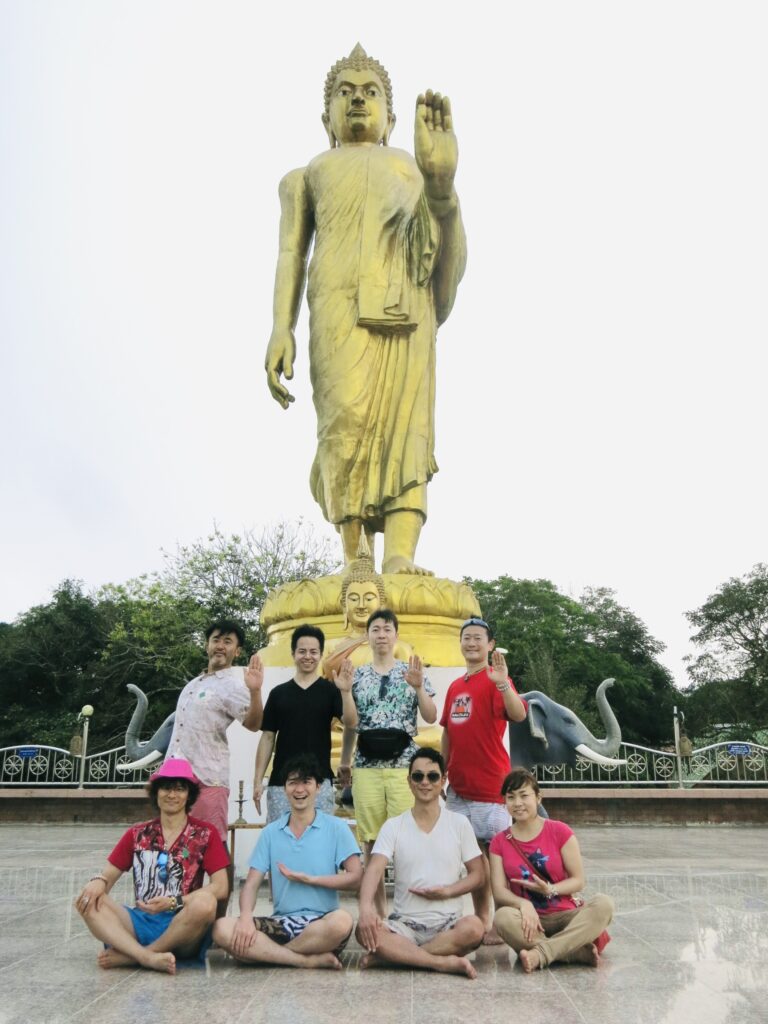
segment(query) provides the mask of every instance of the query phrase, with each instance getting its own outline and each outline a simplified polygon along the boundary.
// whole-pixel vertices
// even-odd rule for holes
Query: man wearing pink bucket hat
[[[228,897],[227,870],[229,859],[216,827],[188,814],[199,793],[199,782],[187,760],[170,757],[150,778],[146,791],[159,816],[129,828],[108,856],[106,867],[92,876],[74,903],[90,932],[106,946],[96,957],[100,968],[141,966],[161,972],[175,973],[177,959],[203,961],[211,941],[211,927],[216,915],[217,902]],[[108,895],[122,874],[132,869],[136,905],[132,908],[120,905]],[[206,873],[210,881],[203,885]]]

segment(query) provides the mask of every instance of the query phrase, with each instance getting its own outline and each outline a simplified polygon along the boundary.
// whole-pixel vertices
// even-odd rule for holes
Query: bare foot
[[[320,954],[308,954],[304,956],[305,963],[300,966],[308,968],[319,968],[341,970],[343,965],[332,952]]]
[[[97,963],[100,968],[105,969],[124,967],[139,967],[136,961],[112,948],[100,951],[97,955]]]
[[[403,556],[393,556],[382,563],[382,573],[427,575],[431,576],[435,575],[432,571],[418,566],[411,560]]]
[[[473,981],[477,976],[477,972],[474,967],[466,957],[461,957],[453,955],[446,955],[444,956],[439,956],[440,965],[435,967],[438,972],[445,973],[463,974]]]
[[[176,974],[176,963],[174,954],[169,952],[154,952],[147,950],[146,956],[141,965],[149,969],[164,973]]]
[[[373,967],[380,966],[384,963],[374,952],[367,952],[362,958],[359,963],[360,969],[367,969]]]
[[[498,945],[503,944],[503,940],[496,930],[494,926],[491,926],[485,933],[483,937],[482,944],[488,946]]]
[[[540,953],[533,948],[532,950],[523,950],[519,951],[518,955],[525,973],[531,973],[540,967],[541,961]]]
[[[565,962],[572,963],[579,963],[594,967],[597,967],[599,962],[599,954],[596,945],[592,943],[588,943],[578,949],[573,951],[565,958],[563,958]]]

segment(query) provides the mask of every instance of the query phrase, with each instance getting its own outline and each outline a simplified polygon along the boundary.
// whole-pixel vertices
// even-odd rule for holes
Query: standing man
[[[368,952],[359,965],[366,968],[387,962],[476,977],[476,971],[464,955],[480,945],[486,928],[476,915],[462,916],[462,895],[482,887],[484,879],[482,854],[467,818],[441,807],[440,795],[446,778],[443,757],[433,748],[419,748],[410,760],[409,783],[414,799],[413,809],[386,822],[379,833],[366,869],[360,892],[360,909],[357,938]],[[374,901],[390,857],[394,861],[395,875],[394,912],[383,922],[376,910]],[[462,867],[466,868],[466,876],[462,878]]]
[[[492,945],[501,941],[493,929],[493,915],[487,847],[493,837],[508,826],[509,820],[501,793],[502,782],[510,770],[510,757],[503,743],[508,721],[523,721],[528,711],[508,675],[505,658],[496,650],[491,627],[482,618],[470,618],[461,626],[460,643],[467,672],[448,687],[440,723],[443,727],[441,744],[449,781],[446,807],[468,818],[483,849],[484,885],[473,893],[474,910],[484,923],[486,931],[484,942]]]
[[[358,833],[367,856],[385,820],[410,809],[413,803],[413,794],[408,782],[408,765],[416,749],[417,718],[419,711],[428,725],[435,722],[437,714],[433,698],[435,691],[425,676],[421,660],[412,655],[407,663],[396,660],[394,652],[398,639],[398,621],[394,612],[385,608],[374,611],[368,618],[366,629],[372,653],[372,662],[355,670],[352,694],[358,711],[357,748],[351,782]],[[349,764],[355,737],[354,730],[345,727],[339,776],[344,785],[349,784],[350,774]],[[375,900],[377,909],[381,917],[387,913],[383,879]]]
[[[261,727],[263,712],[261,693],[264,676],[263,666],[258,655],[253,655],[244,673],[232,666],[240,652],[245,639],[242,625],[232,620],[222,619],[211,624],[206,631],[207,669],[184,687],[178,699],[173,730],[166,758],[184,758],[190,762],[201,784],[199,797],[192,809],[193,815],[213,824],[224,842],[227,838],[229,783],[229,752],[226,732],[231,723],[237,719],[248,731],[257,732]]]
[[[334,719],[340,719],[345,728],[353,729],[357,726],[358,716],[352,696],[353,670],[351,663],[346,659],[338,673],[333,673],[335,684],[319,674],[325,639],[322,629],[304,623],[294,631],[291,640],[291,648],[296,670],[293,679],[277,686],[270,692],[265,706],[262,724],[263,732],[257,749],[253,790],[254,803],[260,814],[266,768],[275,750],[275,756],[267,790],[267,824],[272,822],[290,810],[285,790],[285,766],[293,758],[301,754],[310,754],[317,760],[322,772],[321,784],[315,802],[316,809],[333,815],[335,806],[331,762],[331,726]]]
[[[360,852],[347,822],[315,810],[315,800],[324,775],[314,758],[304,755],[286,763],[285,792],[290,811],[265,827],[251,857],[250,869],[240,896],[240,914],[238,918],[221,918],[214,926],[214,940],[237,959],[248,964],[265,963],[306,968],[342,968],[337,955],[351,934],[353,923],[352,915],[340,908],[339,891],[357,891],[362,875]],[[258,889],[267,870],[271,876],[274,901],[274,915],[266,917],[253,917]]]

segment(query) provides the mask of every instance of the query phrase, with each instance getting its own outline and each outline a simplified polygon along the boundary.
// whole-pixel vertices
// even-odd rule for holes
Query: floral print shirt
[[[418,692],[405,681],[408,664],[402,661],[397,661],[388,673],[379,674],[370,663],[355,670],[352,692],[359,718],[357,733],[373,729],[397,729],[407,732],[412,738],[410,743],[395,761],[364,758],[358,749],[354,761],[354,767],[365,768],[407,768],[411,757],[418,747],[413,739],[417,733]],[[423,687],[428,695],[434,697],[436,691],[425,676]],[[388,682],[382,682],[388,676]]]

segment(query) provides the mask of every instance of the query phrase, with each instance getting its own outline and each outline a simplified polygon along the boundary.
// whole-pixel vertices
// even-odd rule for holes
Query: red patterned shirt
[[[109,862],[121,871],[133,869],[135,900],[143,902],[157,896],[186,894],[202,887],[205,874],[211,875],[229,864],[229,859],[217,830],[206,822],[189,816],[186,825],[167,852],[160,818],[134,825],[127,830],[108,857]]]

